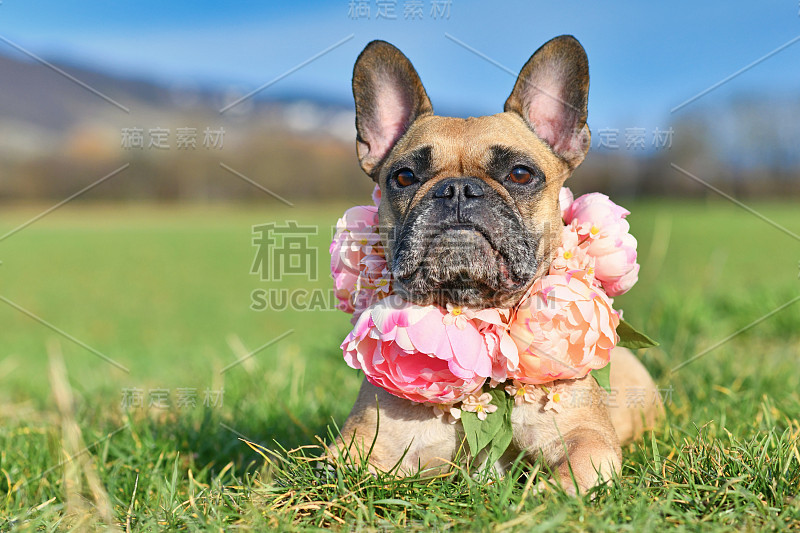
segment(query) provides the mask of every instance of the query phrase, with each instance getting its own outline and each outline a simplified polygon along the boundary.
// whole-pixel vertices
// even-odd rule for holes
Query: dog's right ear
[[[562,35],[547,42],[535,52],[521,70],[514,88],[505,105],[505,111],[518,113],[540,138],[548,144],[554,153],[562,158],[573,168],[577,167],[585,157],[590,145],[590,132],[586,124],[589,83],[589,72],[587,54],[577,39],[568,35]]]
[[[376,181],[380,165],[391,149],[419,116],[433,112],[430,101],[417,73],[408,58],[392,45],[383,41],[377,40],[369,43],[359,56],[355,64],[352,83],[356,109],[357,153],[362,169]]]

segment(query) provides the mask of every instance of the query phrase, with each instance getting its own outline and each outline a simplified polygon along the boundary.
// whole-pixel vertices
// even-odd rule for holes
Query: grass
[[[628,319],[662,343],[640,355],[662,388],[671,390],[664,424],[625,449],[621,478],[585,498],[573,499],[555,490],[538,493],[531,489],[541,477],[521,467],[502,479],[473,478],[458,468],[438,479],[397,479],[389,475],[372,476],[363,468],[328,470],[318,468],[312,446],[343,422],[355,397],[361,378],[343,363],[338,345],[349,329],[348,317],[336,311],[252,311],[249,296],[254,289],[327,289],[327,248],[332,224],[345,206],[276,207],[268,199],[263,208],[194,208],[70,205],[0,242],[0,295],[130,369],[128,374],[1,301],[0,381],[0,528],[53,530],[115,527],[124,530],[318,529],[527,531],[536,530],[759,530],[800,528],[800,371],[800,302],[775,313],[676,372],[670,370],[799,295],[800,242],[726,202],[654,202],[629,205],[631,226],[640,243],[641,281],[631,293],[616,300]],[[311,244],[318,250],[319,280],[291,276],[278,283],[268,283],[249,273],[254,256],[251,225],[288,220],[321,226]],[[768,203],[752,206],[795,233],[800,232],[800,214],[792,204]],[[0,235],[42,211],[32,206],[0,213]],[[225,366],[293,328],[294,332],[223,373]],[[122,406],[126,394],[142,390],[144,406]],[[169,406],[149,405],[150,392],[168,393]],[[195,391],[195,405],[177,405],[180,391]],[[203,406],[206,392],[225,391],[216,405]],[[63,358],[64,371],[48,377]]]

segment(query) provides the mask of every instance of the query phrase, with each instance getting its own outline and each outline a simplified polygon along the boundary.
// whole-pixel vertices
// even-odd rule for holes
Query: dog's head
[[[589,79],[587,55],[577,40],[567,35],[550,40],[532,55],[521,71],[501,114],[465,119],[436,116],[424,88],[412,64],[397,48],[383,41],[373,41],[363,50],[354,67],[353,86],[356,110],[357,152],[362,168],[380,186],[382,198],[379,210],[381,233],[396,293],[420,305],[449,303],[476,308],[513,306],[537,277],[544,274],[560,241],[562,224],[558,196],[565,179],[581,163],[590,146],[590,134],[586,122]]]

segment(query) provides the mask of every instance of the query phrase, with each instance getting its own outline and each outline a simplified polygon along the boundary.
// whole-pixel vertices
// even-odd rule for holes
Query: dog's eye
[[[411,185],[417,181],[416,177],[412,171],[408,169],[401,169],[395,172],[394,177],[398,185],[402,187],[406,187]]]
[[[533,178],[531,171],[526,168],[521,166],[517,166],[512,169],[508,175],[507,178],[511,181],[518,184],[527,184],[531,182]]]

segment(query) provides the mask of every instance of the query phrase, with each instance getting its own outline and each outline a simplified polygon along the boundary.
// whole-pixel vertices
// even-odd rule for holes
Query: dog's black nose
[[[433,194],[434,198],[447,199],[454,199],[458,200],[483,197],[484,193],[483,185],[480,180],[476,178],[466,177],[468,178],[446,178],[437,184]]]

